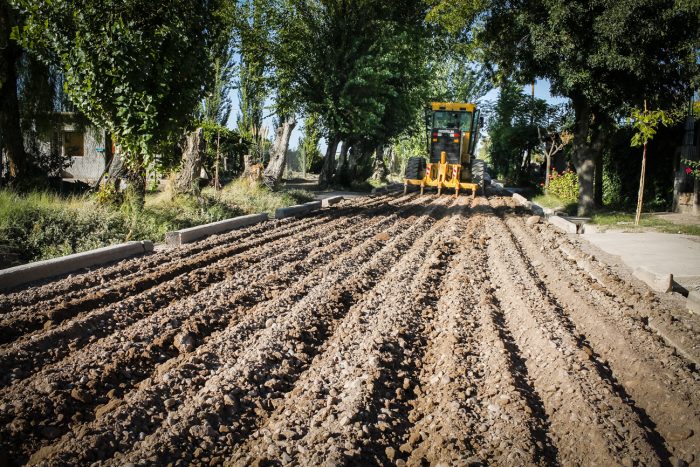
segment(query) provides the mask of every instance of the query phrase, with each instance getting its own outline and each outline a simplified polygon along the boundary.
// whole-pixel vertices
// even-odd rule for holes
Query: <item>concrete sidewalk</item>
[[[601,233],[588,231],[581,236],[608,254],[619,256],[624,263],[632,269],[644,267],[657,274],[673,274],[674,281],[689,290],[700,288],[700,237],[694,236],[653,232],[629,233],[609,230]]]

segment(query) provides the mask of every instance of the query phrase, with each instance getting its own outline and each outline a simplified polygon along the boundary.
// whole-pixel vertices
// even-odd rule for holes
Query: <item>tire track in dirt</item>
[[[193,348],[211,334],[221,329],[235,316],[245,312],[245,308],[267,299],[270,291],[289,285],[291,280],[308,273],[323,261],[344,250],[351,244],[372,236],[372,232],[407,212],[419,208],[414,202],[388,216],[371,217],[373,210],[367,210],[368,221],[350,226],[342,231],[347,235],[340,235],[335,231],[313,242],[305,243],[301,249],[267,259],[252,269],[240,268],[233,274],[240,278],[235,284],[232,277],[226,280],[225,287],[209,287],[177,307],[169,306],[134,324],[120,333],[72,354],[67,359],[49,367],[5,391],[0,400],[21,400],[24,407],[33,407],[16,411],[26,413],[31,411],[33,419],[49,420],[52,413],[63,416],[64,424],[54,424],[43,430],[51,439],[60,435],[76,412],[80,420],[89,420],[98,402],[114,403],[115,394],[128,391],[150,373],[154,365],[178,354],[178,349],[172,347],[174,342],[188,340],[187,346]],[[41,444],[42,433],[26,433],[32,427],[16,422],[7,439],[22,438],[32,451]],[[74,388],[64,386],[73,374],[90,374],[87,383]],[[152,335],[159,335],[153,344],[146,345]],[[224,305],[216,309],[210,305],[218,301]],[[105,355],[111,356],[111,363],[105,364]],[[198,302],[208,302],[209,306],[199,306]],[[0,424],[4,426],[5,417],[0,417]],[[124,345],[125,338],[133,344]],[[111,398],[104,394],[112,390]],[[235,314],[228,311],[232,308],[236,308]],[[98,411],[104,411],[106,407],[98,407]],[[254,285],[246,286],[252,279]]]
[[[242,262],[249,267],[254,267],[255,263],[271,256],[281,255],[291,245],[333,230],[337,226],[351,225],[362,220],[364,216],[385,208],[379,206],[355,217],[335,219],[339,222],[327,222],[312,229],[303,230],[290,237],[283,238],[276,242],[264,243],[257,250],[247,251],[243,255],[230,257],[160,284],[141,294],[129,296],[126,300],[92,311],[57,328],[24,338],[0,349],[0,375],[6,370],[0,384],[6,384],[31,372],[36,368],[63,358],[68,352],[77,350],[89,342],[125,327],[174,301],[214,283],[221,282]]]
[[[414,374],[424,347],[423,320],[420,311],[423,307],[434,307],[440,280],[440,271],[450,253],[457,226],[451,222],[456,211],[462,211],[464,206],[453,206],[449,218],[443,218],[429,231],[423,234],[392,270],[392,274],[384,279],[350,310],[323,352],[316,359],[270,418],[245,444],[237,449],[229,463],[235,465],[256,461],[279,459],[285,464],[314,465],[325,461],[332,464],[385,463],[397,460],[398,450],[409,426],[406,416],[409,410],[408,402],[412,397]]]
[[[577,330],[574,334],[584,348],[590,349],[591,357],[601,378],[608,379],[619,396],[637,412],[647,431],[649,441],[662,459],[669,460],[669,449],[678,459],[693,459],[700,448],[695,434],[700,430],[700,402],[696,393],[687,391],[697,383],[697,374],[693,374],[686,362],[669,348],[664,341],[642,325],[639,320],[608,310],[635,309],[627,300],[622,304],[615,300],[617,296],[590,279],[560,257],[549,244],[543,247],[536,244],[521,219],[510,214],[506,222],[524,255],[536,268],[537,278],[565,308],[567,318],[573,322]],[[640,359],[642,349],[654,349],[655,359]]]
[[[368,259],[378,250],[385,249],[382,241],[370,239],[332,259],[332,263],[307,275],[299,286],[287,289],[281,297],[248,310],[241,321],[214,336],[188,356],[172,364],[159,367],[153,378],[145,381],[138,390],[124,398],[124,403],[95,422],[81,427],[77,435],[76,445],[69,435],[39,455],[44,455],[56,449],[73,462],[84,462],[87,458],[94,459],[108,457],[115,449],[109,445],[114,444],[122,451],[132,446],[138,433],[150,433],[160,425],[158,419],[166,421],[162,427],[167,433],[175,428],[170,423],[176,423],[178,413],[187,408],[164,405],[164,400],[183,401],[183,405],[203,403],[196,397],[200,391],[215,385],[210,382],[238,360],[237,353],[255,351],[258,345],[258,335],[272,332],[270,329],[275,321],[283,321],[288,313],[284,309],[293,308],[295,303],[303,300],[310,290],[316,290],[317,297],[325,293],[329,282],[333,283],[334,271],[341,260],[346,263],[345,274],[351,274],[355,267],[354,262],[364,258]],[[406,229],[410,233],[411,217],[394,224],[393,229]],[[115,423],[123,425],[122,431],[128,432],[130,437],[123,439],[113,433]],[[92,452],[73,453],[74,449],[83,445],[93,447]],[[208,412],[197,411],[192,415],[197,418]],[[316,286],[315,281],[324,279],[323,287]],[[66,443],[75,447],[65,450]],[[297,329],[297,333],[301,334],[303,329]],[[186,431],[183,435],[190,436]]]
[[[654,447],[647,441],[642,422],[632,408],[617,396],[608,382],[600,378],[588,354],[570,334],[566,324],[561,322],[562,309],[537,284],[528,265],[524,261],[502,221],[494,216],[488,218],[487,228],[493,235],[488,248],[489,265],[497,286],[494,294],[503,310],[504,320],[525,358],[525,363],[536,390],[541,396],[550,424],[552,435],[561,463],[591,464],[650,464],[658,462]],[[585,433],[579,428],[582,423],[586,425]]]

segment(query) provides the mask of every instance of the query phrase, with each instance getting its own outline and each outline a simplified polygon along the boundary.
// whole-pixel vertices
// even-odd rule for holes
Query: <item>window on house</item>
[[[84,155],[84,134],[81,132],[63,132],[63,151],[64,157],[80,157]]]

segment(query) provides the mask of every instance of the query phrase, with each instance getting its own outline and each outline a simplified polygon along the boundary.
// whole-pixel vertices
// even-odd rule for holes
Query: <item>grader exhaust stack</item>
[[[479,111],[473,103],[454,103],[432,102],[427,110],[426,119],[428,134],[427,148],[428,161],[423,157],[410,157],[407,163],[404,184],[404,194],[410,185],[420,186],[422,195],[425,187],[436,187],[439,196],[443,188],[453,188],[457,196],[461,190],[471,190],[473,198],[478,190],[485,194],[485,163],[474,157],[480,122]]]

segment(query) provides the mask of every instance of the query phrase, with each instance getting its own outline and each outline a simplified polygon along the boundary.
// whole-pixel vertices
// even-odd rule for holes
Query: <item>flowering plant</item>
[[[700,161],[694,161],[683,159],[683,163],[686,165],[685,169],[685,173],[694,177],[700,180]]]
[[[560,173],[553,169],[550,175],[549,174],[550,179],[547,193],[557,197],[563,201],[569,203],[575,203],[578,199],[579,187],[578,178],[576,174],[573,170],[567,169]]]

